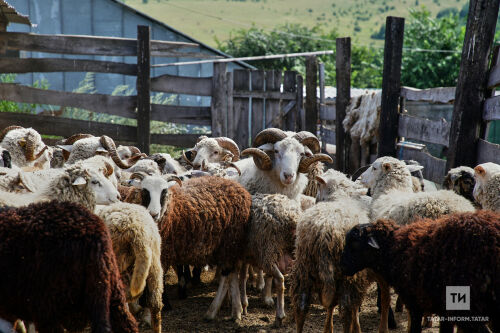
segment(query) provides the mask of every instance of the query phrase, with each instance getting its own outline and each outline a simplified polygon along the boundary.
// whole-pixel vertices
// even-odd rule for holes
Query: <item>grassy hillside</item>
[[[355,42],[367,45],[374,43],[379,45],[383,42],[370,38],[372,34],[379,32],[380,28],[385,22],[386,16],[400,16],[407,17],[409,8],[425,5],[435,15],[448,8],[455,8],[459,11],[469,1],[465,0],[314,0],[304,1],[300,0],[124,0],[125,3],[192,36],[197,39],[215,47],[215,39],[225,40],[233,30],[249,27],[253,24],[269,30],[279,24],[290,23],[299,23],[309,26],[320,24],[324,25],[324,30],[336,29],[341,35],[353,37]]]

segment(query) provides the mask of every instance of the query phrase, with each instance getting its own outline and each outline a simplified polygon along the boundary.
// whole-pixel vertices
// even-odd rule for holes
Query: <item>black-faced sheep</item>
[[[470,321],[455,322],[441,321],[441,332],[452,332],[452,325],[456,324],[466,332],[486,332],[485,322],[475,322],[470,317],[489,317],[494,332],[500,332],[500,320],[498,316],[500,312],[500,243],[500,215],[489,211],[480,211],[476,213],[465,213],[449,215],[436,220],[422,220],[406,226],[400,226],[389,220],[379,220],[373,224],[368,224],[354,227],[347,235],[341,261],[344,273],[352,275],[366,268],[370,268],[385,279],[398,293],[407,307],[411,316],[409,333],[421,333],[421,318],[424,313],[434,313],[441,316],[453,316],[468,317]],[[470,310],[454,311],[446,309],[446,286],[470,286]]]
[[[474,172],[472,168],[465,166],[461,166],[449,170],[443,182],[443,188],[448,190],[452,190],[461,195],[472,202],[474,202],[473,191],[475,185]]]
[[[70,330],[82,330],[90,321],[92,332],[138,332],[137,324],[128,310],[109,233],[103,222],[97,217],[81,206],[73,203],[52,201],[48,203],[39,203],[21,208],[5,208],[0,210],[0,269],[0,316],[12,322],[19,318],[34,322],[39,333],[50,332],[63,332],[63,327]]]

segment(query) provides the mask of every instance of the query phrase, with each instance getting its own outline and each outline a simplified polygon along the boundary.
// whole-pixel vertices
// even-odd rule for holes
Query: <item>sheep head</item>
[[[106,171],[93,167],[84,167],[81,165],[73,165],[65,169],[69,175],[71,184],[74,187],[85,187],[94,194],[96,204],[101,205],[105,205],[117,202],[120,200],[120,195],[116,187],[109,178],[111,165],[106,165]]]
[[[319,142],[317,138],[310,133],[304,131],[290,136],[285,132],[276,128],[271,128],[262,131],[257,135],[254,141],[254,148],[248,148],[242,152],[242,156],[251,155],[256,166],[261,170],[273,172],[280,180],[282,184],[286,186],[295,183],[298,173],[307,173],[312,164],[318,162],[333,162],[329,156],[324,154],[318,154],[319,150]]]
[[[474,169],[469,167],[463,166],[455,168],[449,170],[443,182],[443,188],[445,189],[452,190],[470,200],[474,201],[473,195],[473,191],[475,184],[474,173]]]
[[[167,206],[165,201],[168,193],[168,189],[176,183],[180,186],[183,186],[180,178],[175,175],[161,176],[155,175],[151,176],[140,172],[136,172],[131,175],[129,182],[129,184],[141,190],[141,205],[147,208],[154,220],[158,222],[165,212]]]
[[[407,183],[400,185],[412,189],[412,183],[411,174],[424,168],[420,165],[406,165],[404,162],[389,156],[385,156],[379,158],[373,162],[371,166],[364,171],[359,178],[360,181],[364,186],[373,190],[378,183],[383,181],[386,178],[390,178],[394,175],[398,174],[404,177]]]
[[[500,173],[500,165],[491,162],[487,162],[479,165],[474,168],[474,172],[475,184],[474,188],[473,193],[474,198],[480,203],[480,197],[482,194],[483,190],[487,185],[487,184],[494,175]]]
[[[221,164],[239,161],[240,152],[236,143],[232,140],[226,137],[211,138],[204,136],[200,136],[194,148],[183,154],[183,158],[196,170],[203,170],[203,165],[206,165],[210,163],[219,163]]]
[[[382,253],[386,245],[393,243],[389,240],[393,237],[394,232],[397,228],[396,224],[392,221],[386,220],[379,220],[374,223],[362,224],[353,227],[346,235],[344,248],[341,256],[340,265],[343,273],[349,277],[366,268],[376,269],[381,261],[387,261],[387,259]]]
[[[129,158],[126,162],[121,159],[117,152],[115,142],[109,137],[105,135],[100,137],[100,142],[103,148],[108,152],[110,156],[117,166],[123,169],[127,169],[133,166],[140,158],[145,157],[145,155],[140,153],[133,156]]]

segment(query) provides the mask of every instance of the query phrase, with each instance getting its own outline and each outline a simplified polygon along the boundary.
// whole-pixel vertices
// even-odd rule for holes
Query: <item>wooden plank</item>
[[[10,83],[0,83],[0,99],[22,103],[27,103],[55,105],[80,108],[94,112],[105,113],[130,118],[136,118],[135,110],[136,104],[136,96],[113,96],[102,94],[85,94],[41,89]]]
[[[189,148],[194,146],[199,138],[200,134],[151,134],[151,143],[156,144],[168,145],[181,147],[185,148]]]
[[[485,100],[483,110],[483,119],[486,121],[500,120],[500,96],[494,96],[496,97],[492,97]]]
[[[228,98],[227,94],[228,88],[227,89],[226,73],[227,63],[215,63],[213,67],[212,87],[211,110],[211,121],[212,125],[211,128],[212,136],[216,137],[223,136],[227,136],[227,115],[228,111],[227,98]]]
[[[444,104],[453,102],[455,98],[455,87],[443,87],[424,89],[420,89],[409,87],[402,86],[401,89],[401,96],[410,101],[424,101],[432,103],[442,103]]]
[[[335,145],[336,143],[336,131],[328,128],[329,127],[322,126],[321,131],[321,136],[322,142],[324,142],[327,144],[331,144]]]
[[[281,112],[280,107],[280,100],[274,99],[266,99],[265,110],[265,118],[266,128],[272,127],[283,128],[284,124],[283,123],[284,119]],[[266,90],[270,92],[280,92],[281,88],[282,76],[282,72],[277,70],[266,71]]]
[[[284,129],[295,132],[298,130],[299,126],[298,108],[294,106],[298,104],[293,100],[288,102],[283,101],[282,105],[283,105],[282,113],[284,118]],[[284,92],[293,92],[296,96],[296,79],[297,73],[293,71],[285,71],[284,77],[283,88]]]
[[[34,115],[30,114],[18,113],[0,112],[0,127],[3,128],[13,125],[19,125],[25,127],[31,127],[42,134],[68,137],[76,133],[87,133],[98,136],[103,135],[107,135],[117,141],[136,142],[136,127],[89,121],[49,116]]]
[[[500,1],[496,0],[471,0],[470,2],[464,42],[462,52],[460,70],[457,84],[453,115],[450,134],[450,141],[447,158],[447,169],[463,165],[473,167],[476,165],[479,131],[482,123],[483,103],[486,96],[486,77],[488,70],[489,57],[493,42],[498,14]]]
[[[479,134],[479,138],[487,139],[488,137],[491,126],[490,122],[484,119],[484,109],[485,105],[484,104],[483,109],[483,120],[480,125]],[[500,45],[496,45],[493,49],[490,66],[490,74],[492,69],[500,64]],[[495,88],[487,88],[484,96],[486,100],[483,102],[486,104],[487,100],[495,96]],[[486,115],[489,116],[495,116],[493,115]]]
[[[0,32],[0,41],[6,42],[9,49],[53,53],[96,55],[121,56],[137,56],[137,40],[130,38],[104,37],[92,36],[58,35],[50,35],[14,32]],[[153,41],[151,47],[151,52],[154,54],[158,53],[165,57],[165,52],[172,52],[184,48],[190,48],[198,46],[197,44],[180,42],[160,41]]]
[[[337,88],[336,107],[336,128],[335,132],[336,138],[336,163],[335,168],[342,172],[347,173],[350,145],[350,136],[345,131],[342,123],[346,115],[347,109],[350,103],[351,98],[350,94],[351,88],[351,40],[349,36],[345,38],[336,38],[336,47],[337,51],[336,56],[336,84]]]
[[[398,132],[398,136],[401,137],[409,138],[432,143],[448,146],[450,125],[446,120],[442,119],[442,121],[437,121],[401,114],[399,118]]]
[[[198,78],[200,77],[195,77],[175,76],[166,74],[151,79],[151,90],[154,91],[170,93],[177,94],[183,94],[203,96],[212,96],[212,86],[213,82],[212,77]]]
[[[252,98],[251,123],[251,135],[252,141],[256,135],[264,129],[264,123],[265,103],[265,99]],[[266,73],[262,70],[255,70],[251,72],[251,90],[258,92],[265,92],[265,77]]]
[[[114,73],[129,75],[136,75],[137,71],[136,65],[116,62],[106,61],[71,59],[49,58],[29,58],[25,59],[13,58],[3,58],[0,64],[0,73],[24,73],[57,72],[91,72]]]
[[[263,99],[288,100],[294,100],[296,97],[294,93],[274,91],[268,91],[264,92],[260,91],[250,91],[240,90],[234,92],[234,97],[241,98],[258,98]]]
[[[498,164],[500,164],[500,145],[488,142],[482,139],[479,139],[478,144],[478,151],[477,162],[475,163],[479,164],[488,162],[492,162]]]
[[[327,103],[329,102],[325,103],[324,107],[320,109],[320,120],[332,122],[336,120],[336,105],[333,103]]]
[[[404,18],[388,16],[386,20],[386,28],[384,52],[384,63],[382,87],[382,95],[379,134],[379,146],[378,153],[379,157],[387,155],[391,156],[395,156],[396,152],[396,148],[398,125],[398,112],[399,100],[401,89],[400,83],[401,75],[401,66],[403,46],[404,28]]]
[[[306,99],[305,104],[306,130],[316,135],[318,118],[317,88],[318,72],[318,62],[316,56],[307,56],[306,59]]]
[[[297,75],[297,86],[296,97],[297,105],[299,116],[299,122],[300,124],[298,130],[299,131],[305,130],[305,111],[304,106],[303,89],[304,81],[302,76],[301,75]]]
[[[182,124],[191,124],[196,125],[211,126],[211,111],[210,107],[199,107],[183,106],[169,105],[151,104],[151,120],[154,120]]]
[[[421,164],[424,168],[422,171],[424,178],[439,184],[442,184],[446,171],[446,161],[442,159],[437,158],[424,151],[420,151],[411,149],[406,149],[402,147],[399,152],[398,157],[405,160],[415,160]]]
[[[500,65],[495,65],[490,71],[488,79],[487,87],[488,89],[492,89],[500,85]]]
[[[150,93],[151,84],[150,71],[150,26],[137,26],[137,47],[138,51],[137,56],[137,79],[136,83],[137,97],[137,144],[139,149],[144,153],[149,154],[149,148],[151,140],[150,133],[150,122],[151,116]]]
[[[234,136],[234,140],[238,145],[242,149],[249,147],[249,102],[248,98],[241,98],[233,95],[234,122],[235,122],[236,135]],[[234,94],[236,94],[238,90],[249,90],[249,75],[250,75],[248,70],[234,70],[233,75],[233,80]]]
[[[227,136],[230,138],[234,138],[236,133],[235,132],[234,110],[233,101],[233,91],[234,87],[233,80],[233,72],[227,72],[226,74],[227,86]]]

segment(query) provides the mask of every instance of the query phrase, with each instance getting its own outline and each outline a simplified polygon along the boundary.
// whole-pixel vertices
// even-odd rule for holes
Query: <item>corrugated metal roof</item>
[[[0,0],[0,11],[2,16],[6,18],[7,22],[11,23],[17,23],[29,25],[31,26],[32,25],[30,21],[28,16],[19,13],[8,3],[4,0]]]
[[[191,41],[198,44],[203,47],[226,58],[231,58],[233,57],[219,50],[209,46],[208,45],[197,40],[174,28],[161,21],[158,20],[130,6],[119,0],[110,0],[122,6],[128,10],[133,12],[145,18],[158,24]],[[249,64],[242,61],[233,61],[236,63],[246,68],[251,69],[255,69],[255,67]]]

